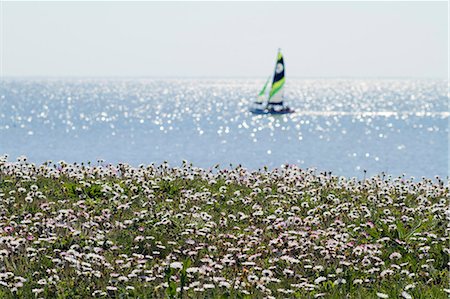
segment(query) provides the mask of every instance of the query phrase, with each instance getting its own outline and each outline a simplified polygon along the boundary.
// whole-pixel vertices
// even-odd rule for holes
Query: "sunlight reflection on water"
[[[447,176],[448,152],[448,128],[447,85],[445,81],[421,80],[289,80],[286,86],[286,101],[297,113],[281,116],[252,116],[247,109],[263,82],[259,80],[195,80],[191,79],[151,80],[144,79],[112,80],[74,80],[3,80],[0,89],[0,153],[8,153],[12,159],[22,154],[35,162],[65,160],[69,162],[92,161],[102,158],[111,163],[122,161],[135,165],[166,161],[177,166],[184,158],[197,166],[209,167],[218,163],[225,167],[232,163],[255,169],[265,166],[277,167],[285,163],[298,164],[302,167],[312,167],[342,175],[360,177],[364,169],[370,174],[382,172],[420,176]]]

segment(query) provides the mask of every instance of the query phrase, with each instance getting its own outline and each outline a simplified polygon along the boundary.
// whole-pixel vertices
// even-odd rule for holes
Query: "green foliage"
[[[2,216],[0,223],[0,249],[8,252],[0,260],[0,273],[11,273],[26,280],[15,292],[11,290],[16,280],[4,278],[6,285],[0,285],[0,298],[90,298],[94,297],[119,298],[263,298],[270,294],[276,298],[312,298],[322,295],[326,298],[376,298],[379,291],[393,298],[398,298],[407,285],[415,284],[407,292],[414,298],[447,298],[444,289],[448,288],[448,238],[446,231],[445,205],[438,203],[448,197],[448,189],[425,183],[413,191],[401,192],[398,182],[381,183],[387,191],[368,181],[340,183],[339,179],[299,172],[295,175],[271,172],[248,173],[240,168],[212,175],[185,166],[182,170],[155,168],[141,171],[123,166],[120,176],[100,174],[99,169],[75,177],[64,171],[54,177],[33,172],[28,180],[16,175],[1,173],[0,180]],[[261,278],[263,269],[272,269],[274,281],[266,282],[267,291],[259,289],[256,283],[250,283],[248,276],[254,274]],[[207,275],[187,270],[207,265]],[[170,261],[181,261],[181,269],[170,268]],[[234,264],[225,264],[224,259],[229,254]],[[371,259],[366,267],[361,263],[366,256]],[[315,284],[317,277],[326,277],[325,281]],[[280,293],[279,289],[294,290],[288,294]],[[218,286],[221,281],[229,282],[229,286]],[[200,289],[207,283],[214,285],[210,288]],[[293,225],[293,216],[302,221]],[[244,266],[251,259],[256,265]],[[312,287],[298,286],[305,281]],[[25,200],[28,195],[34,197],[32,202]],[[31,191],[32,185],[42,196]],[[287,268],[296,274],[283,273]],[[236,289],[235,281],[244,286]],[[12,231],[6,231],[4,227],[13,227]],[[296,261],[281,259],[288,256]]]

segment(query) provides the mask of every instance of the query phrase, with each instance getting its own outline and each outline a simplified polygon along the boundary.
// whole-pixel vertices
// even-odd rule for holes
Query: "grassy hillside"
[[[48,163],[38,166],[22,161],[12,163],[3,158],[0,163],[0,298],[84,298],[99,297],[124,298],[270,298],[448,298],[449,256],[448,217],[449,190],[446,183],[435,179],[412,180],[379,176],[360,181],[290,166],[271,171],[251,172],[239,167],[227,170],[202,170],[187,164],[175,169],[165,165],[134,168],[123,164],[106,166],[55,164]]]

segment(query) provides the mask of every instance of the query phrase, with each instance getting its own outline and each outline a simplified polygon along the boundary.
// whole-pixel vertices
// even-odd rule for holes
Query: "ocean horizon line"
[[[80,75],[70,76],[66,75],[58,76],[34,75],[19,75],[5,76],[0,76],[0,80],[34,80],[32,79],[41,80],[75,80],[79,79],[106,80],[122,80],[135,79],[140,80],[144,79],[159,80],[157,79],[169,80],[173,79],[178,80],[206,79],[209,80],[226,80],[247,79],[258,80],[267,79],[263,76],[210,76],[206,75],[202,76],[138,76],[140,75],[132,76],[119,76],[111,75],[105,76],[101,75],[89,76]],[[421,77],[411,76],[290,76],[289,79],[312,80],[445,80],[449,81],[449,78],[425,76]]]

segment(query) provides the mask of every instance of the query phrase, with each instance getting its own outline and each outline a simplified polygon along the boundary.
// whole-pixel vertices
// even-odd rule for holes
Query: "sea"
[[[39,164],[46,161],[89,162],[95,165],[123,162],[135,166],[167,162],[172,166],[178,166],[185,160],[198,167],[211,168],[218,164],[222,169],[240,165],[253,171],[267,167],[271,169],[294,164],[302,168],[314,168],[319,172],[331,172],[335,175],[361,178],[379,174],[420,178],[448,177],[449,122],[448,85],[446,80],[426,79],[320,79],[289,78],[285,86],[285,103],[296,110],[294,114],[274,116],[250,114],[249,108],[264,83],[264,79],[238,78],[211,79],[201,78],[103,78],[69,78],[63,79],[41,78],[8,78],[0,80],[0,155],[7,154],[9,162],[25,155],[29,161]]]

